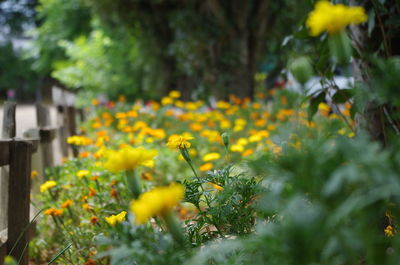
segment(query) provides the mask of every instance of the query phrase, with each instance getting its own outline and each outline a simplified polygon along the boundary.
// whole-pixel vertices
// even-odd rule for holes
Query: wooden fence
[[[40,172],[44,173],[45,169],[54,165],[52,143],[57,135],[60,140],[60,149],[63,156],[67,156],[74,150],[69,150],[66,142],[66,138],[76,134],[76,117],[79,112],[73,106],[69,106],[63,102],[54,106],[57,110],[57,115],[61,122],[61,126],[51,126],[50,118],[49,105],[36,104],[37,127],[26,131],[23,138],[16,138],[16,122],[15,118],[16,108],[16,104],[8,102],[4,104],[2,136],[0,140],[0,225],[0,265],[3,265],[4,257],[8,254],[20,261],[19,265],[28,265],[29,256],[28,249],[28,243],[34,232],[35,225],[28,225],[33,217],[39,210],[33,210],[31,206],[31,173],[32,168]],[[45,178],[43,173],[41,177],[35,180],[40,184]]]

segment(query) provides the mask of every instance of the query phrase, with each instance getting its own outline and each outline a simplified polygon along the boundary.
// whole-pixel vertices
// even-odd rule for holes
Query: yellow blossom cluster
[[[184,189],[182,185],[175,183],[173,183],[168,186],[164,187],[156,187],[149,191],[142,194],[138,199],[131,202],[130,210],[134,213],[135,217],[135,222],[138,224],[142,224],[148,221],[152,217],[158,215],[162,215],[173,209],[183,198],[184,194]]]
[[[125,220],[127,212],[125,211],[123,211],[116,215],[112,215],[108,217],[105,217],[105,221],[112,226],[115,226],[115,224],[122,222]]]
[[[47,181],[40,186],[40,192],[44,192],[56,186],[57,184],[57,182],[53,180],[48,180],[50,181]]]
[[[76,135],[67,138],[67,143],[70,144],[80,146],[84,146],[92,144],[92,140],[91,139],[84,136],[80,136]]]
[[[194,137],[182,135],[178,135],[174,134],[175,135],[171,135],[168,140],[167,146],[172,149],[182,149],[186,148],[186,149],[191,147],[191,143],[188,141],[194,139]]]
[[[317,2],[313,11],[310,13],[306,22],[307,27],[310,29],[310,35],[317,36],[326,31],[330,34],[335,34],[339,32],[348,26],[362,23],[367,21],[367,16],[364,9],[361,7],[351,7],[340,4],[335,5],[325,0]]]
[[[138,166],[145,164],[154,159],[157,154],[157,150],[152,150],[146,149],[142,147],[136,148],[130,147],[132,146],[128,146],[117,150],[106,150],[105,153],[106,162],[104,164],[105,168],[112,172],[116,172],[126,170],[126,171],[135,169]]]

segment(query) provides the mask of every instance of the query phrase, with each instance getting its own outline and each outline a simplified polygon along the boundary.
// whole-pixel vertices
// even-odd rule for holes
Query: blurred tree
[[[400,135],[400,105],[398,101],[398,81],[395,81],[398,75],[394,74],[399,71],[400,67],[399,59],[400,51],[400,3],[396,0],[382,0],[378,1],[374,0],[370,1],[364,0],[348,0],[349,4],[363,6],[367,11],[369,15],[368,23],[361,27],[352,27],[351,29],[353,44],[358,54],[353,63],[354,73],[355,79],[365,84],[365,98],[359,113],[356,118],[357,127],[366,129],[374,139],[381,141],[384,145],[388,144],[390,134]],[[387,61],[380,59],[371,59],[371,54],[387,59]],[[394,81],[389,82],[390,79]]]
[[[33,0],[0,0],[0,55],[0,97],[6,98],[6,91],[11,90],[15,92],[18,99],[25,99],[32,95],[37,82],[37,77],[31,69],[32,60],[24,58],[22,49],[29,44],[29,39],[24,35],[25,31],[34,26],[35,20],[35,12],[34,7],[37,1]]]
[[[218,97],[226,97],[228,93],[234,93],[242,97],[254,95],[254,75],[267,50],[270,41],[279,42],[291,29],[291,25],[295,25],[299,14],[302,10],[303,5],[290,0],[279,1],[259,0],[251,0],[245,1],[239,0],[229,1],[209,0],[205,1],[195,0],[188,1],[178,0],[121,0],[117,1],[105,0],[96,1],[88,0],[96,11],[107,24],[115,27],[121,23],[129,29],[132,35],[140,32],[141,50],[157,59],[158,67],[161,71],[159,77],[164,79],[165,90],[177,89],[181,91],[188,97],[190,93],[189,88],[195,87],[199,91],[211,92]]]

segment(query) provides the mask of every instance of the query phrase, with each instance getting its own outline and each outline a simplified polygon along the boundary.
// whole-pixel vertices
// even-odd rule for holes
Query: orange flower
[[[86,158],[90,156],[90,152],[86,151],[79,153],[79,157],[82,158]]]
[[[97,265],[97,262],[96,264],[95,260],[89,258],[85,263],[85,265]]]
[[[92,207],[87,203],[86,203],[82,205],[82,208],[87,211],[91,209]]]
[[[153,180],[153,176],[148,172],[144,172],[141,174],[141,178],[144,180],[151,181]]]
[[[61,206],[61,208],[66,208],[70,207],[73,203],[73,201],[71,200],[66,200]]]
[[[212,169],[213,168],[213,164],[211,163],[206,163],[202,165],[199,167],[200,172],[201,171],[208,171]]]
[[[118,194],[117,190],[113,188],[110,192],[110,196],[116,199],[118,199]]]
[[[32,170],[31,174],[31,178],[34,179],[38,176],[38,172],[36,170]]]
[[[90,223],[94,225],[98,222],[99,219],[97,218],[99,217],[93,216],[90,218]]]
[[[57,216],[61,216],[63,212],[63,209],[60,209],[50,208],[45,211],[44,212],[45,215],[49,215],[57,217]]]
[[[248,156],[254,153],[255,152],[251,149],[249,149],[245,150],[242,154],[242,156]]]
[[[89,192],[88,196],[91,197],[95,196],[97,193],[97,191],[93,188],[89,187]]]

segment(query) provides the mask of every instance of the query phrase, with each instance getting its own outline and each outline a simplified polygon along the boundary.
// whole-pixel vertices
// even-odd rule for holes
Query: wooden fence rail
[[[16,138],[16,122],[15,118],[16,108],[16,103],[5,102],[4,106],[2,136],[0,140],[0,248],[0,265],[3,265],[5,255],[10,255],[21,261],[19,265],[28,265],[29,261],[29,256],[28,245],[32,229],[28,229],[31,218],[36,214],[31,208],[31,174],[32,166],[44,173],[45,169],[54,165],[52,143],[56,136],[60,137],[61,151],[64,157],[70,153],[65,144],[67,137],[76,134],[76,111],[74,107],[68,106],[58,106],[59,113],[63,122],[60,127],[51,126],[49,110],[45,105],[39,104],[36,107],[36,112],[38,124],[37,128],[32,128],[24,132],[24,139]],[[36,151],[37,159],[31,159]],[[36,180],[42,182],[43,177]]]

